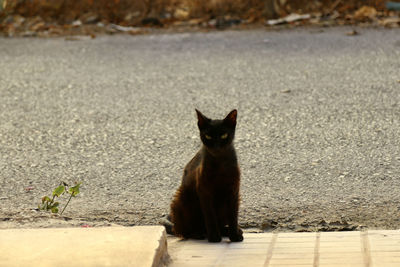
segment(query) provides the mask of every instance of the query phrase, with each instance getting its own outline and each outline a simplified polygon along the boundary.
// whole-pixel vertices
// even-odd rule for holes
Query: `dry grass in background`
[[[39,36],[43,37],[65,35],[89,35],[94,38],[97,34],[122,32],[132,34],[137,34],[148,32],[149,26],[156,27],[164,26],[189,27],[200,27],[206,29],[222,29],[238,25],[242,26],[259,24],[264,25],[288,24],[293,26],[310,24],[326,26],[335,25],[354,25],[360,23],[364,23],[375,26],[394,27],[400,27],[400,20],[399,11],[389,11],[385,9],[386,0],[0,0],[0,34],[7,36]],[[288,16],[291,20],[287,19],[271,21],[271,19]],[[292,13],[307,14],[306,16],[300,16]],[[399,2],[400,0],[390,0]]]
[[[138,23],[144,18],[152,17],[168,21],[207,17],[212,18],[220,16],[232,16],[247,19],[251,18],[256,19],[262,19],[286,15],[294,12],[303,13],[320,11],[324,13],[330,12],[334,9],[340,12],[356,9],[364,5],[372,6],[379,10],[384,8],[385,0],[0,0],[3,4],[3,14],[16,14],[26,17],[40,16],[44,20],[55,20],[61,23],[68,23],[83,16],[95,15],[101,20],[116,23],[133,25]]]

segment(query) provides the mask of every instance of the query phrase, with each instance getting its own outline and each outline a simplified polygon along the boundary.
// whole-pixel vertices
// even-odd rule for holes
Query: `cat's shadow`
[[[214,245],[214,246],[230,244],[243,244],[243,242],[234,242],[230,241],[228,237],[223,237],[221,242],[217,242],[213,243],[214,242],[208,242],[208,240],[206,239],[187,239],[183,238],[176,241],[179,243],[190,243],[196,245]]]

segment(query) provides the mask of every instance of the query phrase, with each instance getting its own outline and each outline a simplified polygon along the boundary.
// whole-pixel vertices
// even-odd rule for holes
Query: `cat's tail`
[[[173,223],[171,221],[171,217],[169,214],[165,216],[160,220],[160,224],[164,226],[166,230],[167,234],[174,235],[173,230]]]

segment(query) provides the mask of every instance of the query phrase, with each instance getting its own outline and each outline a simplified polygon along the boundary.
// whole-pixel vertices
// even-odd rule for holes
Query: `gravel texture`
[[[64,225],[92,226],[113,224],[132,225],[157,224],[168,212],[171,199],[180,182],[183,168],[200,146],[194,107],[210,118],[222,118],[233,108],[238,108],[238,124],[235,143],[242,171],[240,223],[243,227],[267,230],[307,231],[318,230],[351,230],[365,227],[391,229],[400,227],[400,30],[357,28],[358,36],[348,36],[349,28],[333,28],[308,28],[274,31],[258,30],[199,33],[160,34],[137,36],[108,36],[70,41],[61,38],[51,39],[22,38],[0,39],[0,228],[21,227],[48,227]],[[62,180],[70,184],[82,180],[81,193],[73,199],[62,217],[35,211],[42,196],[49,195]],[[62,206],[68,198],[62,197]]]

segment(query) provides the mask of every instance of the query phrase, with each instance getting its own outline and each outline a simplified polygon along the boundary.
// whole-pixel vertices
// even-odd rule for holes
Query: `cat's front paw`
[[[229,237],[230,241],[233,242],[239,242],[243,241],[243,233],[241,229],[239,227],[235,232],[230,234]]]
[[[215,235],[209,235],[208,238],[208,242],[211,242],[216,243],[221,242],[222,238],[221,235],[213,234]]]

